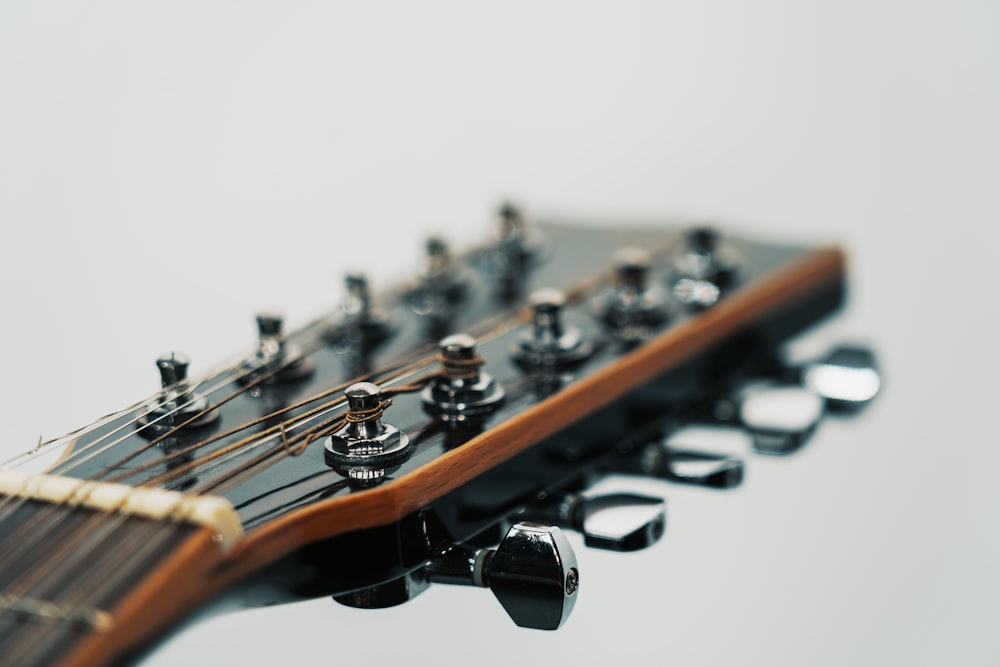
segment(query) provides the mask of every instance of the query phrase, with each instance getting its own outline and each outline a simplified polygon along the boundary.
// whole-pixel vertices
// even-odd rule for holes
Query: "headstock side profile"
[[[589,496],[586,489],[606,474],[642,475],[722,489],[740,484],[744,463],[738,456],[674,446],[670,438],[683,424],[710,423],[746,430],[760,454],[784,455],[801,447],[824,413],[857,410],[879,391],[875,360],[864,348],[844,347],[806,365],[789,365],[781,355],[781,344],[841,307],[845,296],[844,254],[835,248],[798,248],[727,237],[706,226],[681,229],[594,229],[553,223],[530,227],[514,207],[503,207],[495,240],[460,254],[432,238],[415,280],[388,290],[374,290],[363,275],[346,277],[347,296],[335,311],[285,335],[280,315],[258,314],[258,345],[251,355],[194,381],[186,378],[187,358],[172,352],[156,361],[163,388],[151,397],[39,449],[70,443],[61,460],[44,475],[19,470],[31,455],[12,460],[0,470],[0,543],[7,549],[0,573],[0,664],[100,665],[127,662],[194,611],[224,597],[249,606],[325,596],[354,607],[375,608],[400,604],[439,582],[489,587],[517,625],[554,630],[565,621],[578,596],[580,568],[560,529],[581,531],[589,547],[629,551],[654,544],[665,531],[664,501],[630,494]]]

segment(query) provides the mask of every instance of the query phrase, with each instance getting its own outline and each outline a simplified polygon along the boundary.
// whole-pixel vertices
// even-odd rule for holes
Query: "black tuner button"
[[[559,528],[525,521],[514,525],[495,549],[480,549],[464,544],[455,546],[427,565],[425,571],[430,582],[489,587],[512,620],[520,627],[555,631],[567,620],[575,603],[579,587],[579,572],[574,551]]]
[[[805,365],[801,372],[803,385],[826,399],[828,408],[832,411],[841,412],[853,412],[867,406],[877,394],[881,385],[881,378],[874,353],[868,348],[856,345],[843,345],[833,348],[827,356],[817,361]]]
[[[258,330],[258,345],[254,355],[243,363],[243,373],[238,380],[245,384],[257,381],[268,384],[289,382],[302,379],[312,373],[314,366],[298,346],[288,342],[283,337],[283,316],[272,312],[261,312],[256,315]]]
[[[530,270],[541,261],[543,243],[536,233],[529,228],[520,209],[509,203],[503,203],[498,212],[498,238],[491,246],[476,254],[473,259],[479,269],[493,287],[496,297],[504,301],[512,301],[524,292]]]
[[[219,416],[218,410],[211,408],[206,398],[193,391],[187,380],[189,360],[184,354],[170,353],[157,359],[156,364],[159,371],[162,388],[156,399],[145,406],[143,415],[138,418],[137,422],[141,434],[150,438],[156,438],[175,429],[190,429],[206,426],[216,421]]]
[[[639,247],[627,247],[615,252],[614,265],[616,285],[614,291],[604,304],[602,316],[605,323],[619,339],[628,344],[638,344],[650,338],[654,333],[670,316],[668,296],[656,285],[650,284],[649,275],[651,271],[652,261],[650,253]]]
[[[348,406],[343,427],[324,439],[324,457],[326,464],[358,486],[373,486],[383,481],[385,477],[399,467],[412,453],[409,436],[392,425],[384,423],[381,418],[389,403],[382,399],[379,386],[368,382],[360,382],[352,385],[345,391]]]
[[[540,522],[552,523],[582,533],[586,546],[615,551],[636,551],[653,545],[662,537],[666,523],[666,503],[662,498],[626,493],[617,493],[589,497],[578,494],[569,494],[557,499],[545,501],[526,510],[524,516]]]
[[[567,300],[561,290],[547,288],[534,291],[529,298],[529,304],[533,312],[532,333],[521,336],[512,352],[512,358],[520,367],[528,369],[558,369],[576,366],[588,358],[593,352],[593,346],[582,338],[580,331],[575,327],[564,325],[562,314]]]
[[[738,262],[734,254],[722,241],[719,233],[715,228],[704,226],[697,226],[686,231],[684,249],[675,261],[671,277],[671,291],[675,300],[690,308],[700,309],[712,306],[722,297],[725,292],[736,284],[738,276]]]
[[[465,299],[468,287],[468,277],[459,265],[453,260],[447,243],[439,237],[432,237],[427,240],[425,248],[426,252],[419,268],[419,281],[406,294],[406,301],[412,311],[426,322],[432,331],[442,328],[452,317],[457,306]]]
[[[438,358],[441,365],[441,374],[420,393],[425,412],[454,427],[460,425],[478,421],[501,406],[505,398],[505,390],[490,374],[480,370],[483,362],[477,351],[475,339],[466,334],[455,334],[440,340]]]

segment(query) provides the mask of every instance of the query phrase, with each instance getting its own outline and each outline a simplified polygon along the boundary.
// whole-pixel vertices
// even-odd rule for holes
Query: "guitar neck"
[[[89,507],[50,503],[0,495],[0,506],[3,562],[0,566],[0,610],[0,643],[4,644],[0,665],[26,667],[57,664],[63,667],[109,664],[139,648],[139,641],[201,602],[201,585],[222,554],[212,529],[188,523],[106,511]]]

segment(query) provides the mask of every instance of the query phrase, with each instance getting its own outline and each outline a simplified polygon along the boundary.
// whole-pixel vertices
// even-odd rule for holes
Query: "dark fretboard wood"
[[[118,608],[152,577],[158,577],[168,563],[194,539],[209,531],[197,526],[0,496],[0,599],[0,667],[24,667],[59,664],[103,664],[108,654],[100,662],[73,657],[91,643],[115,644],[128,651],[131,621]]]

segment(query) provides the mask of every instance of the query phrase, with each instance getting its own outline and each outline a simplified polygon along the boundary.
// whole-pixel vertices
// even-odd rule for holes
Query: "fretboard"
[[[217,557],[221,552],[212,542],[212,531],[197,524],[0,495],[0,667],[17,667],[113,664],[120,658],[139,649],[154,629],[170,622],[171,599],[147,617],[136,610],[155,610],[159,605],[147,603],[171,588],[171,574],[184,573],[171,596],[184,595],[183,590],[193,586],[189,574],[200,569],[183,566]]]

